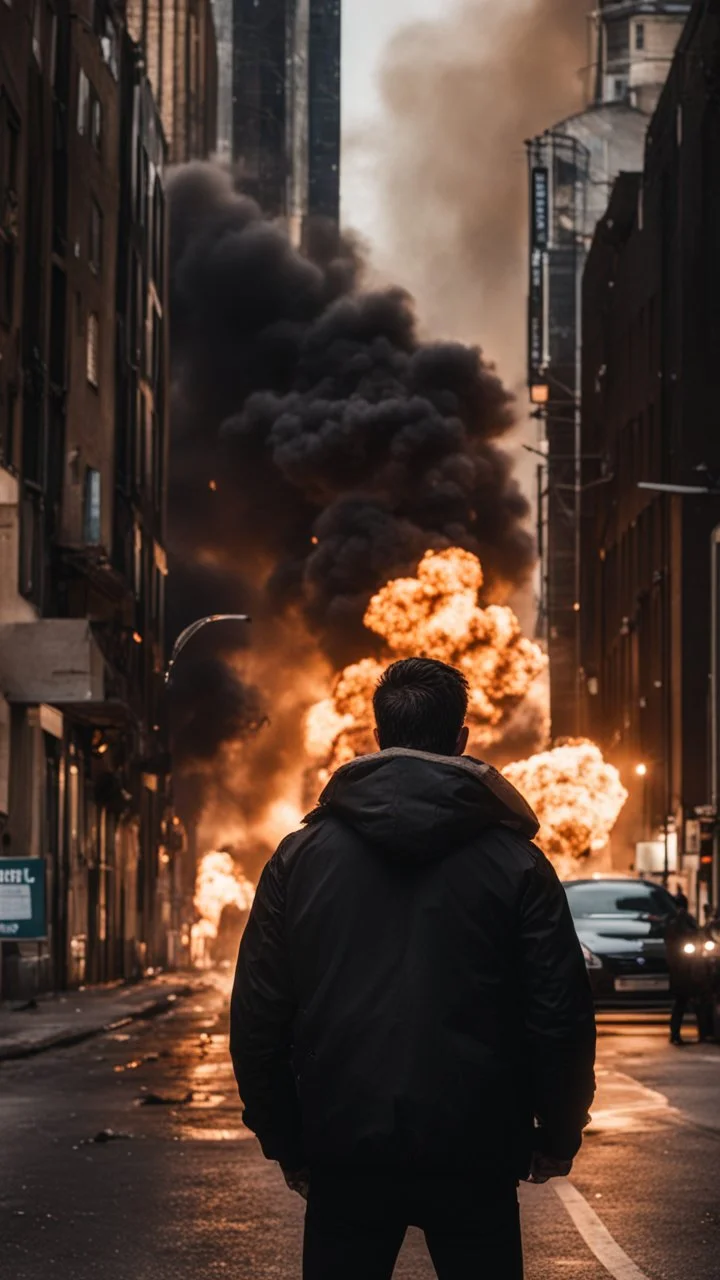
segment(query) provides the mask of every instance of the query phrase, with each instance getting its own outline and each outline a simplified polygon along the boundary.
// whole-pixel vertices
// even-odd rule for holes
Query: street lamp
[[[710,674],[711,690],[711,715],[710,738],[712,809],[715,821],[711,896],[716,900],[720,893],[720,835],[717,824],[718,806],[720,802],[719,788],[720,754],[720,526],[716,526],[711,535],[711,670]],[[720,478],[703,463],[694,469],[708,478],[704,485],[680,485],[672,483],[648,482],[638,482],[638,488],[645,491],[684,496],[709,496],[720,497]],[[666,847],[667,851],[667,823],[666,819]]]
[[[175,665],[180,654],[187,644],[200,630],[209,625],[231,621],[249,623],[253,620],[248,615],[230,614],[212,615],[197,620],[184,629],[175,641],[165,674],[165,684],[169,685]]]

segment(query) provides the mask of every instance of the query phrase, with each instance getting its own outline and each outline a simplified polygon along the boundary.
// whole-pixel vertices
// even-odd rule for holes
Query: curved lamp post
[[[197,620],[191,624],[179,635],[174,644],[165,674],[165,685],[169,685],[175,665],[180,654],[190,640],[205,626],[217,623],[230,621],[250,623],[252,619],[248,615],[228,614],[212,615]]]

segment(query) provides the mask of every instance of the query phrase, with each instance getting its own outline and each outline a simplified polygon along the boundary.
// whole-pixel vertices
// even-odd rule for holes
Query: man
[[[666,952],[673,1000],[670,1022],[670,1043],[681,1048],[686,1043],[682,1037],[683,1021],[689,1005],[700,1001],[703,966],[703,958],[699,953],[700,946],[697,921],[690,913],[687,897],[678,890],[675,896],[678,912],[669,920],[665,933]],[[699,1038],[704,1039],[704,1028],[701,1015],[698,1019]]]
[[[308,1195],[304,1257],[305,1280],[388,1280],[409,1224],[422,1227],[440,1280],[486,1275],[494,1280],[521,1280],[522,1260],[516,1189],[520,1177],[539,1182],[570,1172],[594,1091],[594,1014],[585,967],[563,889],[544,855],[530,842],[539,826],[526,802],[493,768],[465,757],[468,684],[459,672],[434,660],[414,659],[391,665],[378,684],[374,701],[379,753],[357,759],[336,772],[302,831],[287,838],[264,870],[240,952],[232,1005],[231,1049],[247,1125],[257,1133],[267,1158],[279,1161],[290,1187]]]

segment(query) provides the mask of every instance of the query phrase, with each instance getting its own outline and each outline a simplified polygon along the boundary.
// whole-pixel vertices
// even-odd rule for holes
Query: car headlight
[[[713,953],[717,949],[716,944],[713,940],[709,939],[704,943],[704,948],[705,952],[709,953]]]
[[[590,970],[597,970],[602,968],[602,960],[590,950],[585,944],[581,943],[581,946],[587,969]]]
[[[689,942],[683,945],[683,952],[688,955],[691,955],[695,954],[697,949],[695,943]]]

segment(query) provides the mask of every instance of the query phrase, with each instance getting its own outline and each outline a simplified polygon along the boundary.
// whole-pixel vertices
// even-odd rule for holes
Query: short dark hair
[[[468,702],[468,681],[459,670],[436,660],[413,658],[395,662],[383,674],[375,691],[373,703],[381,749],[404,748],[444,755],[452,755],[466,717]]]

